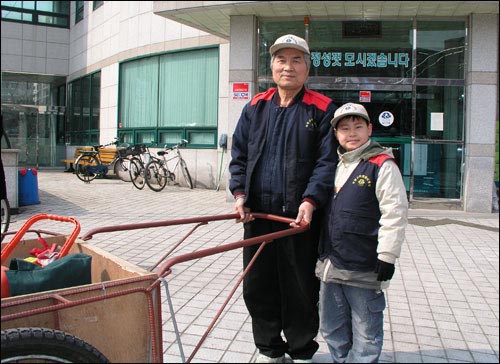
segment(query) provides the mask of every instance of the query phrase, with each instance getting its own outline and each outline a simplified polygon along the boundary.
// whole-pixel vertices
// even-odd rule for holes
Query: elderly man
[[[259,220],[252,217],[252,212],[263,212],[295,218],[295,224],[305,221],[311,228],[305,232],[271,242],[264,248],[245,278],[243,286],[244,300],[251,316],[254,340],[259,352],[257,362],[284,362],[285,352],[296,362],[312,362],[312,357],[319,347],[315,339],[318,332],[319,322],[317,309],[319,285],[314,273],[317,256],[320,215],[324,204],[333,188],[337,157],[335,152],[336,146],[329,123],[336,109],[330,98],[305,88],[310,66],[310,50],[305,40],[290,33],[279,38],[270,48],[272,75],[277,86],[258,94],[244,107],[233,136],[232,151],[230,190],[236,200],[235,209],[240,215],[239,221],[244,222],[244,239],[278,231],[288,227],[280,223]],[[244,267],[248,265],[259,246],[244,247],[243,255]]]

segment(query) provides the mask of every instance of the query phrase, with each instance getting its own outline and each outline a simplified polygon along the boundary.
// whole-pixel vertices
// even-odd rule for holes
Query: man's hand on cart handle
[[[313,212],[315,209],[315,207],[311,202],[307,201],[303,201],[299,207],[299,210],[296,218],[294,222],[290,223],[290,226],[295,228],[300,226],[298,225],[303,221],[308,224],[310,224],[312,220],[312,216]]]
[[[254,220],[254,218],[250,212],[250,209],[244,206],[245,200],[244,196],[242,195],[241,195],[236,198],[235,206],[235,210],[240,216],[240,218],[237,218],[236,221],[237,223],[241,222],[246,223]]]

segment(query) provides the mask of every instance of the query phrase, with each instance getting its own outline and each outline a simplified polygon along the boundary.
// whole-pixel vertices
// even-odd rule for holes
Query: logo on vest
[[[372,182],[368,176],[364,175],[357,175],[359,176],[355,177],[352,183],[353,185],[357,185],[360,187],[370,187],[372,186]]]
[[[307,128],[311,127],[313,129],[317,128],[317,123],[313,118],[309,118],[311,119],[308,119],[305,125],[306,129]]]

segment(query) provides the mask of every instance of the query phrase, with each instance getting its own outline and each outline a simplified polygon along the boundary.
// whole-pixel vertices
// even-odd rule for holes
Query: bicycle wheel
[[[42,328],[16,328],[1,331],[1,363],[22,362],[31,363],[35,362],[54,363],[109,363],[109,360],[93,346],[74,336],[64,332],[57,330]]]
[[[96,178],[99,172],[98,168],[101,164],[95,155],[81,154],[75,162],[75,172],[78,178],[84,182],[89,183]]]
[[[164,167],[162,163],[156,160],[150,160],[145,167],[145,179],[146,183],[150,189],[154,191],[159,192],[163,190],[167,184],[169,175],[170,175],[169,171]]]
[[[113,167],[114,174],[121,180],[125,182],[131,182],[130,175],[130,160],[127,158],[122,158],[120,157],[116,159],[116,160]]]
[[[10,206],[9,202],[7,198],[3,199],[1,199],[1,205],[0,203],[1,211],[1,237],[0,242],[3,238],[3,233],[5,233],[8,229],[10,222]]]
[[[180,159],[180,167],[185,180],[187,184],[190,189],[193,189],[194,185],[193,185],[191,177],[189,172],[187,166],[186,162],[182,159]]]
[[[145,176],[145,171],[144,166],[142,162],[139,158],[134,157],[130,160],[129,175],[130,179],[135,187],[140,190],[142,190],[146,184],[144,176]]]

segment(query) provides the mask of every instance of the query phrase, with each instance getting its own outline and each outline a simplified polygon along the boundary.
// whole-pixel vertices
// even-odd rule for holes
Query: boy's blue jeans
[[[326,283],[322,281],[320,288],[319,312],[320,316],[320,331],[327,344],[334,363],[377,363],[382,350],[383,340],[383,311],[386,305],[384,291],[362,288],[334,283]]]

